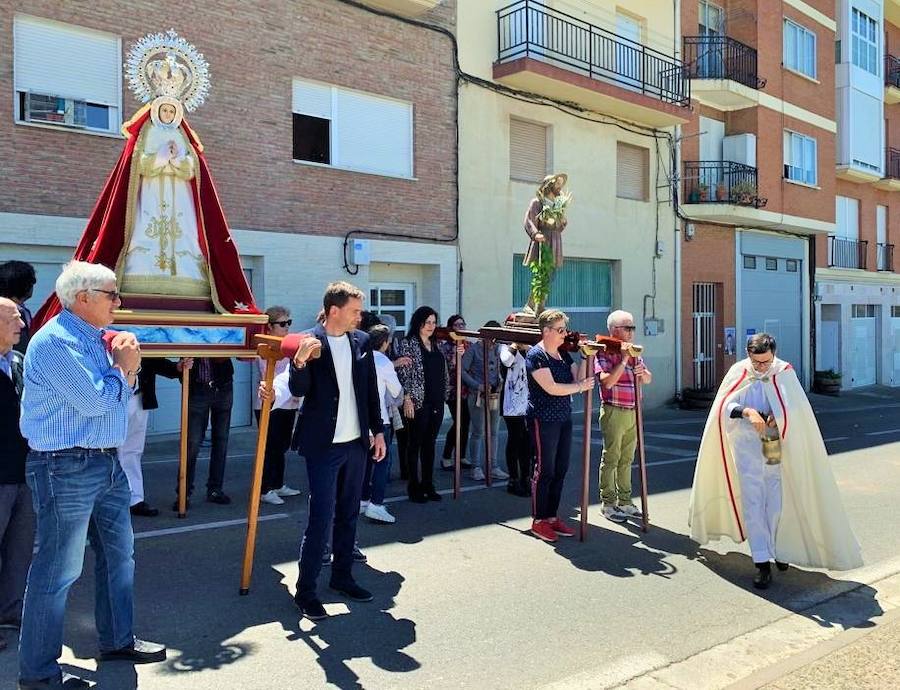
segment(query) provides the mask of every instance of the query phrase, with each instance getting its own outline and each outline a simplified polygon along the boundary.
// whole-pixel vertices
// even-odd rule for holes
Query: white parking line
[[[675,434],[652,432],[646,432],[643,434],[647,437],[674,440],[683,440],[694,441],[698,440],[698,435],[679,434]]]
[[[900,433],[900,428],[896,429],[892,429],[873,432],[868,432],[864,435],[871,436],[876,436],[892,434]]]
[[[183,533],[213,529],[224,527],[248,524],[246,518],[232,520],[220,521],[208,523],[202,523],[191,525],[138,532],[134,534],[134,539],[144,539]],[[258,519],[260,522],[287,518],[291,516],[286,513],[277,513],[260,516]]]

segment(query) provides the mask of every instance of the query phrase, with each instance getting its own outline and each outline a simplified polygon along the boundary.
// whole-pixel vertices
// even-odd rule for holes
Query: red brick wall
[[[455,106],[456,83],[449,38],[331,0],[252,2],[196,0],[187,12],[168,3],[137,1],[94,0],[89,3],[61,3],[55,0],[11,0],[0,9],[0,113],[0,126],[0,211],[86,217],[123,146],[123,140],[13,125],[12,38],[14,13],[20,12],[114,33],[122,37],[123,51],[140,36],[172,27],[198,47],[210,64],[212,84],[209,99],[188,119],[200,136],[230,224],[238,227],[337,236],[351,229],[365,228],[435,238],[450,238],[455,230],[456,179]],[[291,96],[293,77],[306,78],[413,102],[415,126],[414,181],[297,164],[291,161],[292,139]],[[449,0],[425,18],[453,28],[456,1]],[[140,106],[127,90],[122,99],[125,120]]]

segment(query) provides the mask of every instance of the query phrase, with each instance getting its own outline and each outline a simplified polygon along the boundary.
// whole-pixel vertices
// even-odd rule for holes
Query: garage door
[[[891,385],[896,386],[900,386],[900,306],[891,306],[891,337],[890,342],[892,346],[893,352],[892,360],[893,366]]]
[[[802,381],[802,260],[776,256],[754,255],[744,253],[742,257],[742,280],[741,287],[742,323],[745,333],[768,332],[776,338],[778,357],[791,363]]]
[[[850,335],[850,359],[849,363],[850,387],[857,387],[876,384],[876,362],[877,358],[876,339],[876,305],[854,304],[851,308]]]

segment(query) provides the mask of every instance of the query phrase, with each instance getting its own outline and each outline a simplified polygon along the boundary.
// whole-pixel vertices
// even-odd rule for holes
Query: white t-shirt
[[[356,398],[352,374],[352,359],[353,355],[349,336],[345,335],[337,337],[327,336],[339,389],[338,409],[336,425],[333,443],[344,443],[358,439],[361,435]]]
[[[397,376],[393,362],[385,355],[381,352],[376,351],[374,353],[381,412],[383,424],[387,425],[391,423],[391,419],[388,412],[386,401],[388,392],[392,399],[400,396],[403,391],[402,387]]]

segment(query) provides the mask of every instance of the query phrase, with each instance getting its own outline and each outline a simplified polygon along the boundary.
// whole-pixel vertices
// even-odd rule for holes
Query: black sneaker
[[[140,502],[130,507],[130,513],[135,516],[150,517],[154,517],[159,514],[159,510],[149,504],[145,501],[140,501]]]
[[[329,588],[347,597],[352,600],[362,602],[369,602],[373,600],[373,594],[359,585],[352,580],[348,582],[339,584],[332,582],[329,583]]]
[[[223,505],[227,505],[231,503],[230,497],[225,494],[220,490],[212,490],[207,493],[207,501],[216,504]]]
[[[354,562],[361,563],[367,563],[367,556],[359,549],[358,545],[354,545],[352,554],[352,558]]]
[[[33,681],[19,680],[18,685],[19,690],[41,690],[54,688],[75,689],[89,688],[93,685],[85,680],[63,671],[60,678],[49,678]]]
[[[756,564],[757,572],[753,579],[753,584],[754,588],[763,590],[768,588],[772,579],[770,564],[768,562],[764,563]]]
[[[299,601],[295,595],[294,600],[295,604],[304,617],[310,620],[317,621],[327,618],[328,614],[319,600],[315,598],[305,601]]]

